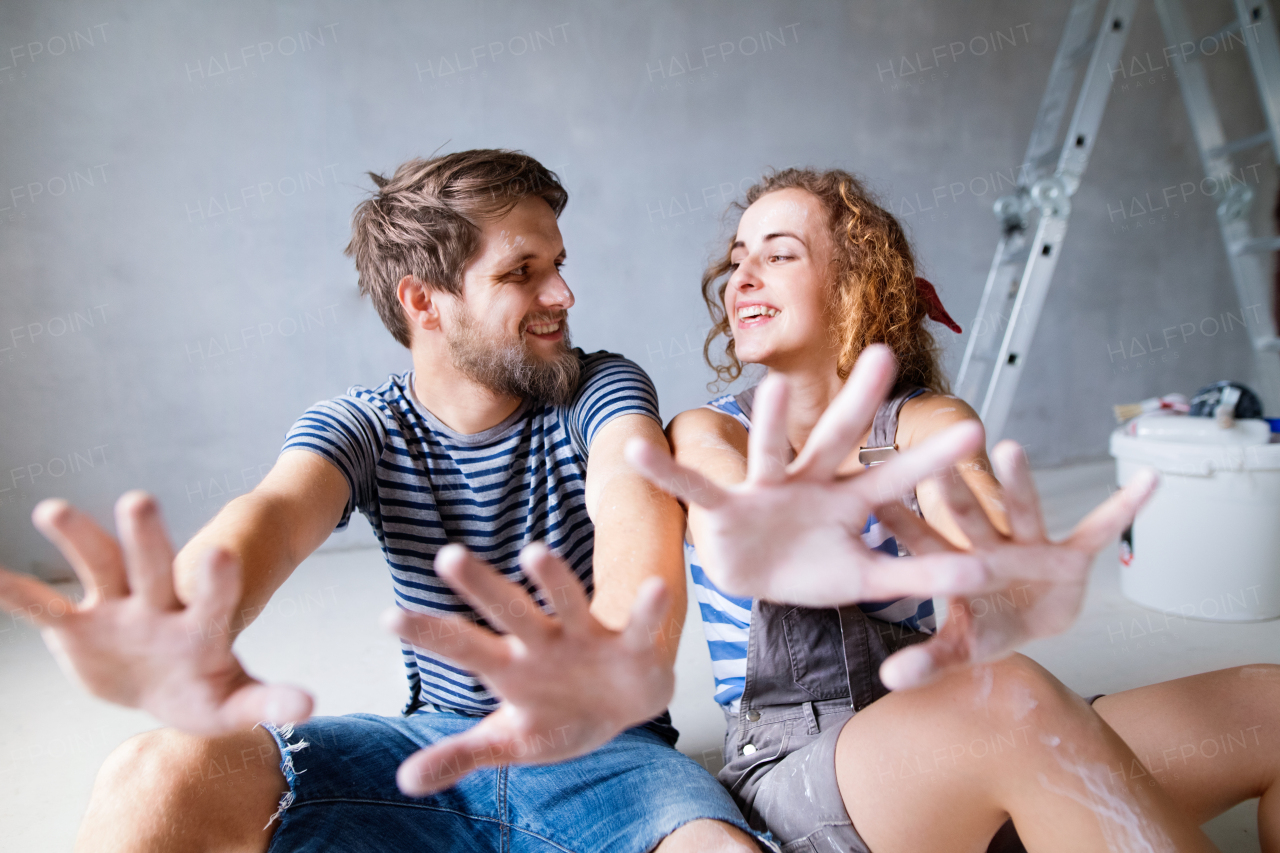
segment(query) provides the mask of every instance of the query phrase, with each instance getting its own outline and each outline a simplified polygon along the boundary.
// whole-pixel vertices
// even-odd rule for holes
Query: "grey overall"
[[[869,852],[845,810],[835,776],[835,744],[842,726],[849,718],[888,693],[878,677],[879,666],[891,653],[930,636],[899,625],[868,618],[857,606],[815,609],[755,600],[752,605],[744,690],[736,715],[725,708],[728,726],[724,750],[725,765],[717,776],[733,795],[751,827],[769,830],[787,853]],[[879,407],[873,421],[871,446],[894,446],[899,410],[918,388],[901,390]],[[1008,822],[990,848],[1007,853],[1023,850]],[[736,399],[749,419],[753,388]]]

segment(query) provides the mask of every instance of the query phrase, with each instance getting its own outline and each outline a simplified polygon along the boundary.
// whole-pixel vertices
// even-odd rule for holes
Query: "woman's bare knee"
[[[1061,733],[1064,721],[1091,713],[1087,706],[1038,664],[1023,656],[1014,655],[998,662],[953,672],[924,687],[890,694],[852,717],[843,728],[837,746],[837,777],[851,817],[888,848],[926,841],[926,836],[897,837],[900,829],[909,823],[905,815],[916,808],[931,808],[960,837],[972,839],[990,838],[1006,818],[1004,799],[1007,777],[1025,778],[1027,769],[1044,767],[1046,729]]]
[[[1011,785],[1018,785],[1042,772],[1057,772],[1059,745],[1079,758],[1104,763],[1121,742],[1089,706],[1037,663],[1019,654],[998,662],[954,673],[921,689],[891,694],[853,717],[842,732],[837,750],[837,767],[843,792],[846,785],[883,791],[910,788],[922,792],[937,784],[940,791],[959,787],[966,791],[966,810],[980,818],[974,826],[999,825]]]
[[[79,851],[127,849],[132,850],[173,849],[175,845],[188,849],[265,850],[271,834],[263,831],[287,785],[278,766],[279,753],[271,734],[259,729],[222,738],[197,738],[167,728],[132,736],[109,755],[98,774],[77,843]]]
[[[1011,739],[1025,741],[1035,732],[1050,728],[1056,730],[1066,728],[1075,733],[1098,728],[1101,722],[1084,701],[1033,660],[1021,655],[1013,655],[1003,660],[952,674],[920,695],[921,706],[946,719],[948,726],[977,733],[987,732],[996,744]]]

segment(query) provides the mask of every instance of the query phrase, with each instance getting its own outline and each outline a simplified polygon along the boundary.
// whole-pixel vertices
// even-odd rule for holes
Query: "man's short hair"
[[[369,296],[389,332],[405,347],[410,346],[410,328],[397,296],[398,283],[406,275],[413,275],[432,286],[453,294],[461,294],[463,270],[479,251],[481,223],[503,216],[526,197],[543,197],[558,218],[569,197],[555,174],[531,157],[516,151],[480,148],[427,159],[416,158],[401,164],[390,178],[369,172],[378,191],[357,206],[353,215],[352,239],[344,252],[355,259],[361,293]]]

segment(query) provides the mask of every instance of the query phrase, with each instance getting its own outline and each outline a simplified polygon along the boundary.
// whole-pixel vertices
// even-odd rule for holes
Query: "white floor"
[[[0,841],[0,850],[27,853],[70,850],[97,769],[107,754],[128,736],[156,726],[145,714],[108,705],[84,694],[61,674],[35,631],[0,614]],[[379,630],[376,617],[391,601],[389,576],[377,550],[320,553],[305,562],[239,642],[245,666],[259,677],[304,685],[317,696],[317,713],[397,713],[406,691],[397,641]],[[1229,624],[1148,618],[1149,612],[1120,597],[1117,565],[1113,550],[1098,560],[1084,613],[1066,635],[1032,644],[1026,651],[1081,694],[1108,692],[1245,662],[1280,662],[1280,622]],[[673,711],[685,753],[716,765],[724,723],[712,700],[709,662],[694,610],[690,611],[689,631],[680,651],[679,680]],[[1064,531],[1105,496],[1114,470],[1109,462],[1037,472],[1051,529]],[[1253,806],[1250,802],[1220,817],[1205,827],[1223,851],[1258,851]]]

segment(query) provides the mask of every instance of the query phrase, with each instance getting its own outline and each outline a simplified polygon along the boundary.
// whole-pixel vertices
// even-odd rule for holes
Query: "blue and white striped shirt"
[[[744,690],[753,598],[732,597],[717,588],[704,572],[694,546],[686,542],[684,547],[710,653],[716,690],[715,700],[735,712]],[[869,617],[928,633],[936,631],[936,621],[932,598],[910,597],[882,602],[862,602],[857,606]],[[901,552],[897,542],[877,519],[870,515],[862,532],[863,540],[869,548],[897,557]],[[749,430],[751,421],[733,395],[726,395],[709,402],[706,406],[734,418]]]
[[[594,528],[586,510],[585,483],[589,447],[600,428],[618,415],[641,414],[661,422],[655,390],[645,371],[623,357],[602,351],[589,355],[576,351],[582,363],[581,383],[573,401],[564,407],[526,401],[503,422],[481,433],[465,436],[447,427],[417,401],[412,391],[413,371],[391,377],[379,388],[352,387],[346,395],[311,406],[293,426],[282,450],[304,449],[324,456],[346,476],[351,495],[337,529],[344,528],[356,509],[368,518],[389,564],[397,603],[408,610],[446,616],[461,614],[485,624],[472,608],[435,574],[432,563],[438,550],[448,542],[459,542],[530,591],[534,589],[517,564],[520,550],[531,542],[545,540],[554,552],[564,558],[591,593]],[[474,675],[436,654],[401,641],[411,691],[405,713],[428,705],[478,715],[494,710],[499,702]]]

